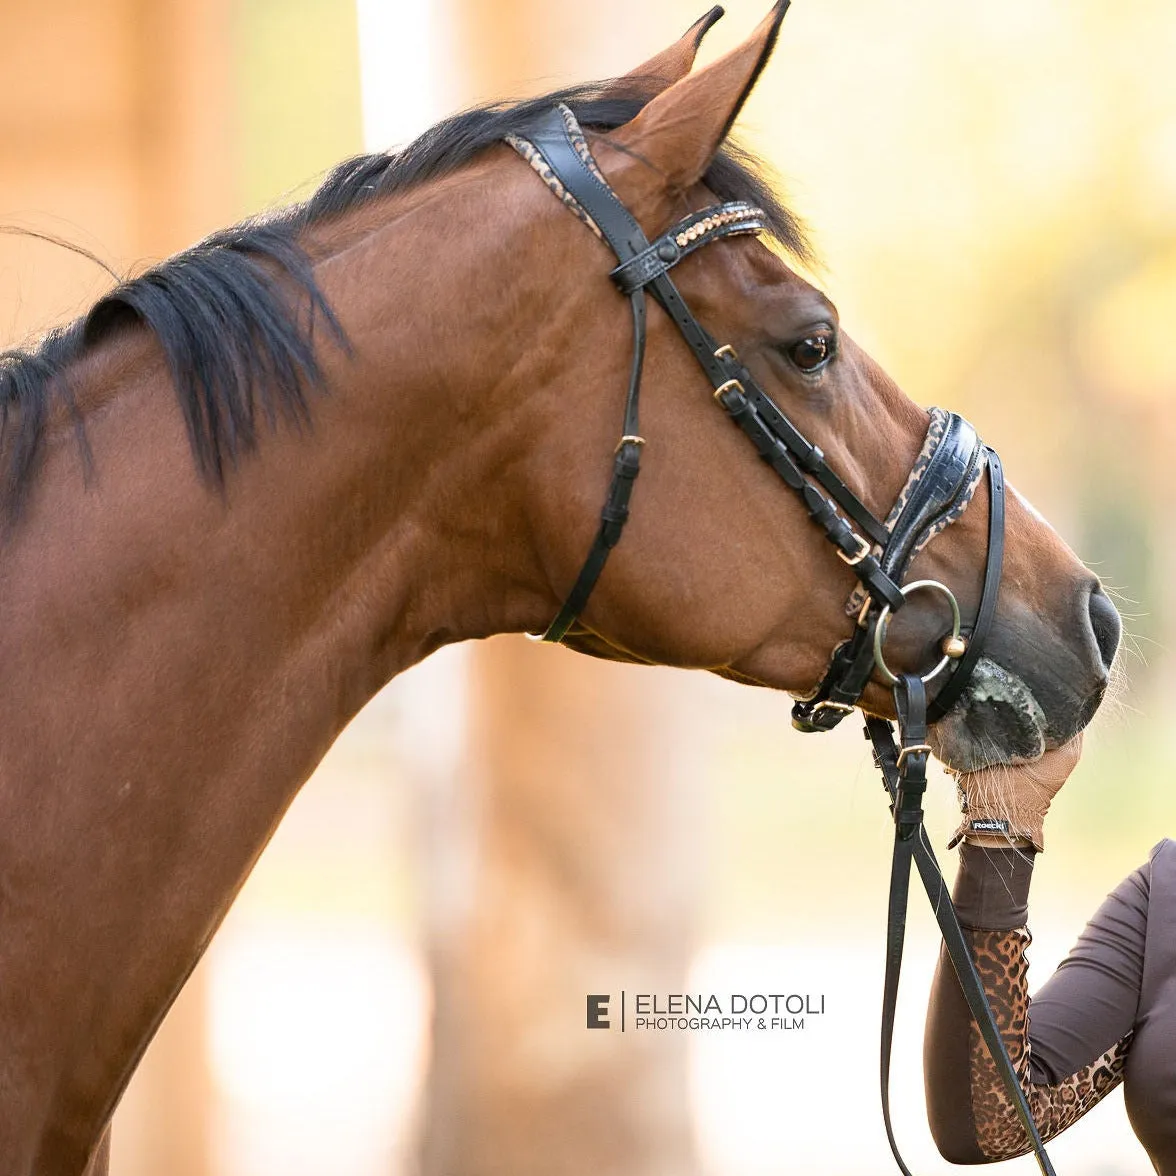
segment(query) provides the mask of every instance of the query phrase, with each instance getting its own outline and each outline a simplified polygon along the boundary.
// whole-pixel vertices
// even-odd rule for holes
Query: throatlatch
[[[812,694],[793,706],[793,724],[804,731],[828,731],[856,707],[875,670],[894,690],[899,743],[890,722],[868,716],[865,729],[891,801],[896,830],[889,908],[881,1058],[882,1103],[888,1140],[902,1174],[911,1176],[896,1146],[889,1114],[889,1062],[912,860],[917,865],[967,1001],[1020,1115],[1045,1176],[1054,1174],[1005,1048],[923,827],[921,799],[926,786],[927,724],[941,718],[964,691],[990,630],[999,594],[1004,540],[1004,485],[1000,460],[960,415],[933,408],[923,449],[887,520],[878,520],[758,385],[731,345],[718,343],[693,316],[668,274],[676,263],[702,246],[734,235],[759,233],[767,226],[763,212],[744,202],[725,202],[691,214],[650,242],[601,174],[572,111],[562,104],[538,115],[525,134],[507,139],[563,204],[612,249],[619,261],[610,276],[621,294],[630,299],[634,336],[632,365],[621,434],[598,531],[585,562],[561,609],[539,639],[559,643],[576,622],[625,526],[645,440],[639,432],[638,407],[646,334],[646,289],[671,317],[711,384],[714,398],[798,499],[860,582],[846,609],[856,618],[852,635],[834,651],[827,672]],[[965,511],[986,471],[989,485],[988,552],[980,604],[970,627],[961,627],[958,605],[948,586],[929,580],[902,583],[916,552]],[[888,619],[917,590],[937,591],[948,599],[954,622],[941,647],[943,657],[927,675],[894,672],[884,658]],[[946,670],[949,676],[929,708],[926,685]]]

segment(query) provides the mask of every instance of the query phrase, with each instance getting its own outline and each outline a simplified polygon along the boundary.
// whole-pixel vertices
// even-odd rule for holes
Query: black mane
[[[51,400],[55,396],[73,411],[67,376],[71,363],[120,331],[140,325],[150,329],[161,343],[186,422],[195,462],[204,474],[217,483],[241,455],[257,447],[260,418],[271,424],[280,416],[299,422],[309,421],[308,392],[321,383],[312,332],[320,319],[337,345],[347,347],[342,329],[315,282],[310,260],[298,242],[303,229],[374,200],[457,170],[483,150],[522,128],[534,114],[558,101],[568,104],[585,130],[605,131],[629,121],[642,108],[640,99],[605,96],[602,84],[591,84],[520,102],[478,107],[440,122],[399,153],[362,155],[340,163],[306,201],[220,231],[110,291],[76,322],[48,333],[34,348],[0,351],[0,498],[14,513],[35,471]],[[712,164],[704,180],[721,200],[748,200],[764,209],[775,238],[789,251],[805,260],[810,256],[801,222],[780,203],[747,153],[728,143]],[[301,321],[292,311],[290,284],[309,299],[310,314]],[[80,419],[75,412],[83,454],[87,455]]]

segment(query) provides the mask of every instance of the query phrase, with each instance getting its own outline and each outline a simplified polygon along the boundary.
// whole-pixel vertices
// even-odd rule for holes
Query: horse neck
[[[462,248],[466,214],[424,194],[376,227],[340,223],[337,250],[320,236],[316,273],[351,343],[351,353],[320,341],[327,394],[313,397],[311,428],[280,425],[215,489],[197,473],[160,350],[143,331],[128,332],[79,365],[71,380],[93,456],[92,486],[84,490],[80,453],[65,422],[51,434],[24,516],[11,533],[0,566],[3,744],[0,748],[0,896],[18,893],[20,901],[1,908],[0,967],[8,994],[38,991],[36,1006],[0,1004],[0,1043],[19,1022],[22,1056],[0,1056],[0,1089],[12,1065],[29,1078],[0,1111],[0,1153],[61,1171],[92,1143],[114,1096],[288,804],[345,723],[386,680],[442,643],[532,624],[552,606],[528,581],[526,545],[502,521],[504,502],[487,503],[494,465],[514,443],[473,410],[498,356],[463,344],[478,335],[478,306],[494,295]],[[40,1139],[20,1134],[32,1122],[49,1125]]]
[[[353,679],[340,700],[349,715],[387,680],[443,643],[524,627],[551,607],[527,583],[529,552],[503,526],[502,501],[489,508],[484,490],[518,434],[477,409],[500,360],[484,342],[480,308],[495,301],[498,280],[461,248],[466,228],[444,193],[411,193],[398,209],[365,209],[315,233],[316,276],[349,341],[342,349],[320,328],[315,337],[326,388],[311,395],[311,426],[282,423],[214,487],[195,468],[159,348],[145,332],[130,333],[82,364],[71,380],[92,455],[92,485],[83,491],[82,463],[68,418],[61,421],[35,485],[29,510],[8,541],[0,584],[26,626],[8,636],[14,658],[33,650],[41,664],[55,655],[46,615],[66,613],[92,623],[71,630],[69,646],[116,647],[170,608],[174,624],[160,624],[155,646],[222,663],[221,689],[231,670],[250,676],[281,674],[300,648],[314,648],[317,673]]]

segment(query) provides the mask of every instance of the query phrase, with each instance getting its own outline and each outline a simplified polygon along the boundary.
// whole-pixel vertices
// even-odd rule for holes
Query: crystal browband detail
[[[732,236],[761,233],[768,228],[766,216],[761,209],[746,202],[738,201],[692,213],[669,229],[638,254],[615,268],[610,275],[621,291],[626,294],[649,284],[652,280],[672,267],[683,258],[709,242]]]

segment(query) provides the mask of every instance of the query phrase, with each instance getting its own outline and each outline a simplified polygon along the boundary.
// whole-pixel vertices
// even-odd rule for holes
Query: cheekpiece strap
[[[929,709],[929,721],[935,722],[944,717],[966,686],[984,647],[994,619],[999,596],[1003,565],[1005,517],[1005,487],[1002,464],[995,450],[985,447],[986,463],[989,486],[989,518],[988,557],[979,608],[969,637],[967,650],[954,669],[952,676],[938,694]]]

